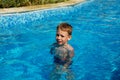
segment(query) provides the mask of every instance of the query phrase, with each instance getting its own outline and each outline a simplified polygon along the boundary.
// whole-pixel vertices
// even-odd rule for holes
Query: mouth
[[[62,41],[57,41],[58,44],[62,44]]]

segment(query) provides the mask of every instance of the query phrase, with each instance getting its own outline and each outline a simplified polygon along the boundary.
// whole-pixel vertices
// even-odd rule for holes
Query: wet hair
[[[57,26],[57,31],[60,30],[68,32],[69,35],[72,35],[72,26],[70,24],[66,23],[62,23]]]

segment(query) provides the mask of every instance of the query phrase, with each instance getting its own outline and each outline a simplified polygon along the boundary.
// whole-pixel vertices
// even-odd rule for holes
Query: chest
[[[67,57],[69,52],[67,48],[61,47],[56,47],[54,50],[54,52],[55,56],[60,57]]]

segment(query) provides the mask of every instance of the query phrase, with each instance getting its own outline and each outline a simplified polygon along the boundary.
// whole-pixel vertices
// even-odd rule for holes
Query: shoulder
[[[69,57],[72,58],[74,55],[74,48],[70,45],[69,44],[67,45],[69,53]]]
[[[74,51],[74,48],[69,44],[68,43],[67,48],[69,51]]]
[[[50,46],[52,47],[56,47],[57,45],[57,43],[54,43]]]
[[[56,43],[54,43],[50,45],[51,51],[55,49],[56,45]]]
[[[58,44],[54,43],[51,45],[50,53],[53,54],[55,53],[55,49],[57,45]]]

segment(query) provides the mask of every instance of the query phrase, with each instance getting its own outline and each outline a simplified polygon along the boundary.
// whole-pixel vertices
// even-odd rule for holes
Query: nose
[[[60,38],[61,40],[61,36],[59,34],[56,38],[59,40]]]

